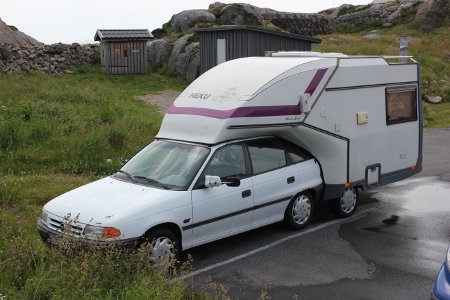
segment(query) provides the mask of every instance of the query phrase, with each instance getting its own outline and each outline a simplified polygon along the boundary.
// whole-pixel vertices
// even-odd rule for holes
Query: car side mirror
[[[209,188],[221,186],[222,184],[220,177],[218,176],[205,175],[205,187]]]
[[[239,178],[235,178],[229,177],[230,178],[226,178],[224,182],[222,182],[222,184],[226,184],[227,186],[234,187],[239,187],[240,185],[240,180]]]

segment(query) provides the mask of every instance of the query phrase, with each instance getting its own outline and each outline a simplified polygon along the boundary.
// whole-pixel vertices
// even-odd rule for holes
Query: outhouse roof
[[[148,29],[98,29],[95,35],[94,39],[95,41],[112,40],[149,40],[153,38],[153,36]]]
[[[311,43],[321,43],[320,39],[309,36],[296,34],[289,32],[282,31],[278,31],[262,28],[250,26],[240,25],[225,25],[223,26],[207,28],[197,28],[192,31],[197,32],[209,32],[224,31],[241,30],[245,30],[265,33],[266,34],[284,37],[289,38],[297,39],[310,42]]]

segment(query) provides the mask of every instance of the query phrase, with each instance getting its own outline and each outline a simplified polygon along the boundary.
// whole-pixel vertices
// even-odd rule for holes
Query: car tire
[[[142,245],[144,245],[149,248],[150,254],[150,264],[157,267],[162,265],[168,263],[175,266],[178,262],[179,257],[181,250],[179,241],[175,234],[171,230],[164,228],[157,228],[147,233],[144,237]]]
[[[302,192],[293,197],[288,206],[285,212],[284,220],[287,226],[295,230],[301,229],[306,227],[310,222],[312,218],[314,211],[315,206],[314,199],[309,192]]]
[[[349,217],[354,214],[358,205],[359,200],[359,196],[357,188],[350,188],[346,189],[344,193],[340,198],[329,201],[330,208],[335,215],[340,218],[345,218]]]

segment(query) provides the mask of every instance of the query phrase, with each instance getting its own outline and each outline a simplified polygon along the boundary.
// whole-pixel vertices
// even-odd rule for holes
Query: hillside
[[[0,45],[7,44],[13,45],[15,47],[23,47],[40,46],[44,45],[42,43],[20,31],[14,26],[7,25],[0,17]]]

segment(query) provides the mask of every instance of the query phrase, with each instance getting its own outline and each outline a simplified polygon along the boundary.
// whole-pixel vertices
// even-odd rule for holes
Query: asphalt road
[[[246,233],[192,249],[190,253],[194,259],[193,272],[186,275],[184,280],[198,290],[212,290],[222,294],[224,290],[231,299],[419,299],[429,299],[435,277],[444,259],[450,236],[450,128],[426,130],[424,134],[424,153],[423,172],[410,179],[360,194],[361,203],[356,214],[348,220],[337,220],[330,214],[326,205],[320,206],[315,222],[303,231],[291,231],[281,223],[268,226]]]

